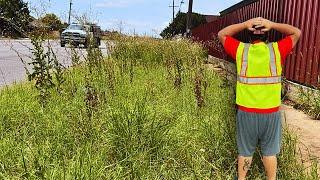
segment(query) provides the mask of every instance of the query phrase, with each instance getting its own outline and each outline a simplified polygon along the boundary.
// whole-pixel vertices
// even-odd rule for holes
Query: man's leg
[[[265,115],[266,117],[260,120],[261,124],[260,125],[261,129],[263,129],[262,134],[260,134],[261,142],[261,146],[263,158],[263,162],[268,180],[274,180],[276,179],[277,171],[277,159],[276,155],[280,153],[281,143],[282,130],[281,129],[281,114],[280,112],[276,112],[271,114]]]
[[[269,180],[276,180],[277,168],[277,157],[275,156],[264,156],[263,158],[263,162],[265,169],[268,179]]]
[[[252,157],[250,157],[238,156],[238,180],[245,180],[246,175],[251,165],[252,159]]]
[[[250,167],[252,161],[252,157],[255,151],[257,143],[258,143],[257,124],[259,119],[257,119],[257,115],[253,113],[249,113],[239,110],[238,109],[237,116],[237,144],[239,156],[238,157],[238,179],[242,180],[245,179],[247,173]]]

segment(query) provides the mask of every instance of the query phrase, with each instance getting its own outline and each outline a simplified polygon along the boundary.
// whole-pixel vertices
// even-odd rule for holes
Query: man
[[[281,116],[279,110],[281,103],[281,81],[282,67],[287,56],[300,38],[301,32],[299,29],[287,24],[283,24],[272,22],[266,19],[259,17],[247,21],[242,23],[231,25],[221,30],[218,34],[219,39],[223,45],[226,51],[232,58],[236,60],[237,68],[237,93],[236,102],[238,106],[237,117],[237,143],[239,155],[238,158],[238,179],[243,180],[246,176],[252,161],[252,157],[257,145],[260,145],[263,157],[263,162],[268,180],[275,180],[277,169],[277,159],[276,155],[280,152],[281,134]],[[267,43],[267,32],[272,29],[284,33],[287,37],[277,42]],[[244,30],[249,30],[250,43],[246,43],[240,42],[232,37],[232,36]]]

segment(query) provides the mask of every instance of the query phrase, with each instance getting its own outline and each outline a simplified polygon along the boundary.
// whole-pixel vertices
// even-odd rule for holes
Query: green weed
[[[36,97],[38,90],[31,83],[16,85],[0,91],[0,112],[0,177],[4,179],[165,179],[232,179],[236,173],[236,162],[237,154],[235,138],[235,95],[233,86],[224,86],[225,82],[218,75],[201,68],[206,55],[200,45],[184,40],[180,41],[154,40],[146,38],[127,38],[117,42],[108,58],[102,58],[98,50],[91,49],[84,65],[74,67],[63,74],[64,81],[61,85],[62,93],[50,88],[46,91],[51,95],[46,106],[42,108]],[[282,150],[279,159],[279,179],[313,179],[319,175],[304,172],[303,167],[297,156],[296,147],[296,138],[289,131],[285,131]],[[264,174],[258,152],[250,174],[250,179],[264,179]],[[180,78],[178,91],[175,81]]]

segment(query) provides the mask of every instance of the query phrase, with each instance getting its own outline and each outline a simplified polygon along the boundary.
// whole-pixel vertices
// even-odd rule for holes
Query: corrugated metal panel
[[[222,47],[216,39],[217,34],[222,28],[232,24],[242,22],[251,18],[261,16],[276,22],[287,23],[299,27],[302,31],[301,39],[293,51],[288,57],[285,66],[284,73],[287,79],[302,84],[310,86],[319,87],[320,71],[320,38],[317,34],[320,30],[320,0],[257,0],[259,1],[248,0],[248,1],[240,3],[222,12],[223,16],[219,19],[215,21],[193,29],[193,37],[204,42],[209,49],[209,53],[220,58],[227,59]],[[284,37],[284,36],[272,30],[270,33],[270,41],[277,41]],[[249,42],[245,32],[241,32],[237,38],[245,42]]]
[[[257,0],[244,0],[246,1],[242,1],[228,8],[223,11],[220,12],[221,15],[225,15],[230,13],[237,9],[241,8],[256,1],[259,1]]]

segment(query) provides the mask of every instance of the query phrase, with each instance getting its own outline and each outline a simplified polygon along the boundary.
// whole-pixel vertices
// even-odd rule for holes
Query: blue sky
[[[90,18],[98,23],[103,29],[117,30],[121,27],[125,33],[133,33],[134,31],[139,34],[156,35],[160,33],[162,29],[168,25],[172,18],[172,8],[167,7],[172,4],[172,0],[73,0],[73,14],[82,14],[86,13]],[[62,20],[67,21],[67,17],[69,5],[69,0],[24,0],[28,2],[34,16],[39,16],[45,12],[51,12],[57,14]],[[220,11],[225,9],[242,0],[194,0],[194,6],[193,11],[197,13],[218,15]],[[188,0],[184,0],[185,2],[181,7],[181,11],[186,12],[188,7]],[[175,0],[176,5],[180,5],[181,0]],[[176,12],[180,9],[179,8],[176,8]]]

